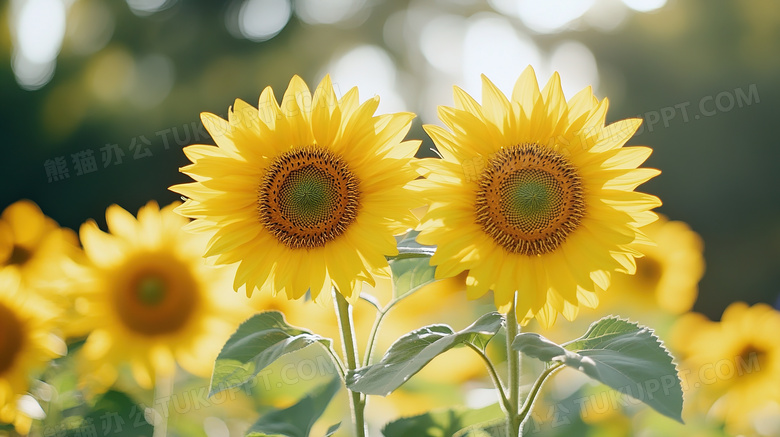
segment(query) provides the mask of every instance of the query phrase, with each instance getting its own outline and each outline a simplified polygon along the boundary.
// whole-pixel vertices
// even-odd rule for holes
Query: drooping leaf
[[[313,343],[319,342],[326,347],[330,346],[331,341],[301,328],[294,327],[288,324],[280,311],[267,311],[262,313],[256,314],[241,324],[223,347],[215,363],[209,393],[209,397],[222,390],[243,384],[255,376],[263,369],[285,354],[299,350]]]
[[[484,315],[473,324],[461,331],[455,332],[448,325],[432,325],[415,330],[397,340],[378,363],[349,372],[347,376],[347,385],[352,390],[368,394],[385,395],[389,394],[400,386],[436,357],[450,349],[470,343],[482,347],[500,328],[504,317],[495,311]]]
[[[287,437],[308,437],[312,427],[323,413],[341,386],[339,377],[334,379],[312,391],[295,404],[285,409],[274,410],[264,415],[253,424],[247,432],[247,436],[252,437],[282,436]],[[330,436],[339,427],[340,423],[330,427],[325,437]]]

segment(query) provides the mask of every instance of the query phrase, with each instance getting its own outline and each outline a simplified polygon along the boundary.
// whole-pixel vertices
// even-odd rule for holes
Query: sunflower
[[[750,433],[751,422],[763,413],[765,409],[780,403],[780,340],[777,335],[780,330],[780,312],[768,305],[760,303],[750,306],[742,302],[731,303],[723,313],[720,322],[714,322],[699,314],[693,313],[686,314],[675,324],[671,344],[683,361],[680,373],[691,404],[698,413],[707,413],[722,420],[730,433]]]
[[[208,113],[201,114],[203,123],[218,146],[194,145],[183,149],[193,163],[181,169],[197,182],[174,186],[170,189],[189,198],[176,212],[196,219],[188,229],[209,233],[210,241],[205,256],[214,258],[216,264],[239,263],[234,283],[235,290],[244,284],[249,295],[256,289],[268,289],[275,293],[285,293],[289,299],[299,299],[310,289],[312,299],[328,298],[332,286],[353,303],[357,300],[363,281],[375,285],[375,276],[388,275],[386,256],[398,254],[394,236],[416,226],[417,222],[410,209],[422,205],[405,186],[417,176],[409,164],[419,146],[419,141],[402,141],[410,126],[414,114],[402,113],[374,116],[380,98],[374,97],[359,105],[357,88],[353,88],[337,101],[329,76],[325,77],[312,95],[303,80],[294,75],[279,105],[270,86],[263,91],[257,109],[238,99],[225,120]]]
[[[698,295],[698,283],[704,273],[703,244],[701,237],[682,221],[670,221],[664,216],[660,215],[660,220],[641,229],[657,244],[643,249],[644,257],[637,259],[637,267],[635,276],[622,273],[613,274],[611,286],[605,296],[605,306],[611,306],[623,303],[629,303],[641,308],[659,308],[671,314],[681,314],[691,309]]]
[[[92,219],[81,226],[80,236],[87,259],[83,274],[88,279],[76,294],[77,308],[83,315],[81,322],[91,330],[82,350],[81,366],[88,379],[83,382],[88,388],[100,390],[115,382],[120,364],[129,362],[135,381],[147,388],[153,384],[155,375],[172,375],[176,362],[189,372],[201,376],[210,375],[212,365],[221,347],[235,328],[243,319],[243,314],[235,309],[230,301],[217,295],[221,286],[229,287],[229,272],[205,265],[200,254],[205,246],[205,241],[181,230],[188,221],[173,212],[176,203],[161,209],[152,201],[138,211],[138,218],[116,205],[109,206],[105,214],[110,233],[104,233]]]
[[[53,331],[58,314],[55,308],[35,294],[27,292],[23,286],[18,268],[14,267],[4,267],[0,272],[0,423],[13,423],[19,433],[26,434],[29,430],[32,419],[17,410],[17,400],[28,391],[30,376],[39,370],[50,360],[65,353],[65,343],[54,335]]]
[[[27,200],[20,200],[7,207],[0,216],[0,266],[12,265],[17,267],[21,273],[23,281],[39,290],[50,291],[59,284],[64,277],[62,268],[67,259],[78,254],[78,240],[76,234],[70,229],[60,228],[54,220],[44,215],[40,208],[34,202]]]
[[[612,270],[634,273],[640,245],[649,240],[637,229],[657,219],[651,209],[661,204],[657,197],[632,191],[660,171],[637,167],[652,153],[648,147],[622,147],[642,122],[632,118],[604,126],[608,100],[597,101],[588,87],[566,102],[557,72],[540,93],[533,68],[528,67],[518,79],[510,101],[483,75],[483,99],[482,106],[462,90],[454,88],[455,108],[439,107],[439,116],[448,129],[432,125],[423,126],[440,151],[442,159],[427,159],[419,166],[426,179],[415,184],[431,204],[420,226],[419,242],[438,246],[430,264],[437,266],[436,278],[450,277],[468,269],[467,296],[475,299],[492,289],[496,306],[503,312],[508,312],[517,290],[516,315],[523,325],[535,316],[543,326],[551,326],[560,312],[570,321],[577,315],[580,304],[593,308],[599,303],[595,291],[608,288]]]

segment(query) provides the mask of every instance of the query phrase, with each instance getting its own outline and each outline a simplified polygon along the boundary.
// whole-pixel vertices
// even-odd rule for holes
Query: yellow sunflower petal
[[[186,154],[194,163],[181,169],[196,182],[170,187],[189,198],[175,212],[195,219],[186,229],[209,235],[209,242],[204,254],[216,264],[237,263],[233,284],[235,290],[245,286],[248,295],[258,288],[299,300],[309,289],[316,300],[327,300],[333,286],[355,303],[364,281],[372,285],[387,267],[386,257],[397,253],[394,237],[416,226],[417,220],[410,210],[423,204],[410,184],[418,176],[411,163],[420,142],[403,140],[411,125],[412,113],[375,115],[380,98],[376,97],[360,103],[357,88],[350,89],[339,101],[336,97],[330,78],[326,75],[312,95],[301,77],[294,76],[278,106],[271,88],[267,88],[261,93],[258,110],[260,122],[230,123],[229,145],[238,152],[220,154],[197,146]],[[251,114],[253,109],[237,101],[232,118],[238,119],[237,112]]]
[[[185,205],[169,205],[161,209],[155,202],[150,202],[140,209],[136,217],[116,206],[109,207],[106,214],[110,233],[102,232],[92,220],[81,226],[81,240],[87,258],[83,266],[84,275],[94,279],[72,293],[80,304],[76,306],[80,321],[89,333],[81,356],[85,368],[90,370],[84,375],[82,383],[94,391],[108,389],[117,377],[116,367],[129,364],[136,382],[145,387],[151,386],[155,375],[171,375],[175,368],[175,356],[216,335],[209,328],[215,323],[236,327],[240,321],[235,316],[243,313],[236,306],[226,303],[216,295],[229,287],[228,271],[207,266],[201,255],[206,249],[206,239],[185,233],[183,227],[187,220],[176,214],[174,209]],[[209,342],[215,355],[230,333],[224,332],[222,338]]]
[[[454,108],[441,107],[437,110],[445,127],[424,126],[443,158],[420,161],[419,172],[427,179],[415,182],[414,188],[428,198],[430,205],[420,224],[418,242],[438,246],[430,262],[437,266],[437,278],[453,276],[468,268],[467,293],[471,299],[480,296],[487,290],[493,290],[496,307],[506,309],[517,290],[516,314],[523,324],[536,317],[545,327],[554,323],[559,313],[570,320],[577,316],[579,305],[593,307],[599,302],[594,292],[609,287],[613,271],[632,271],[647,239],[639,227],[654,221],[652,209],[661,203],[654,197],[633,190],[660,172],[639,167],[650,154],[649,147],[622,148],[641,123],[634,118],[605,126],[608,99],[598,101],[588,87],[566,102],[559,75],[555,73],[540,92],[533,68],[527,67],[516,83],[510,101],[484,76],[481,105],[456,87]]]

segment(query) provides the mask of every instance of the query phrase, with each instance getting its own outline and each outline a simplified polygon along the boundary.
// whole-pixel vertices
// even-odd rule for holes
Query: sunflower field
[[[393,437],[647,436],[780,437],[780,198],[773,125],[780,73],[780,6],[769,0],[740,3],[669,0],[400,0],[233,0],[226,2],[167,0],[12,0],[0,6],[5,155],[0,213],[0,436]]]

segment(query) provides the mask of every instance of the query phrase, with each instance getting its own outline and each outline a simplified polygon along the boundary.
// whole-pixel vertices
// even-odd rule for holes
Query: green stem
[[[538,377],[524,402],[522,409],[519,414],[521,426],[525,423],[542,386],[547,379],[555,372],[564,366],[561,362],[556,362],[549,367]]]
[[[520,433],[520,428],[522,421],[519,415],[520,393],[520,353],[512,348],[512,344],[518,333],[518,327],[515,304],[516,294],[513,298],[511,307],[506,318],[506,335],[508,374],[509,393],[509,407],[507,413],[507,429],[509,437],[519,437]]]
[[[153,428],[153,437],[165,437],[167,434],[168,419],[169,409],[165,405],[171,398],[173,392],[174,380],[174,375],[163,375],[158,372],[155,376],[154,408],[157,410],[157,416]]]
[[[371,357],[373,353],[373,349],[375,344],[375,339],[377,335],[380,325],[384,317],[387,313],[387,310],[383,309],[384,310],[379,310],[372,327],[370,333],[366,349],[363,366],[365,367],[370,364]]]
[[[369,337],[363,364],[364,367],[369,365],[375,344],[375,340],[382,321],[394,306],[426,285],[425,284],[413,288],[399,297],[392,299],[384,308],[380,308],[373,303],[372,304],[377,308],[378,312],[371,330]]]
[[[490,360],[485,353],[476,346],[472,344],[467,342],[466,345],[476,352],[482,359],[485,362],[492,380],[494,384],[498,390],[501,398],[502,405],[505,410],[509,411],[511,407],[510,406],[509,400],[506,395],[502,382],[495,368]]]
[[[335,350],[331,347],[325,347],[326,350],[331,357],[333,362],[337,366],[339,374],[342,380],[346,382],[346,370],[342,361],[338,356]]]
[[[354,330],[354,325],[352,319],[352,309],[350,305],[338,291],[334,289],[337,313],[339,324],[341,337],[348,370],[355,370],[359,362],[359,358],[356,343],[356,336]],[[366,433],[364,416],[365,400],[360,392],[354,392],[350,390],[350,403],[353,422],[355,426],[356,437],[365,437]]]

